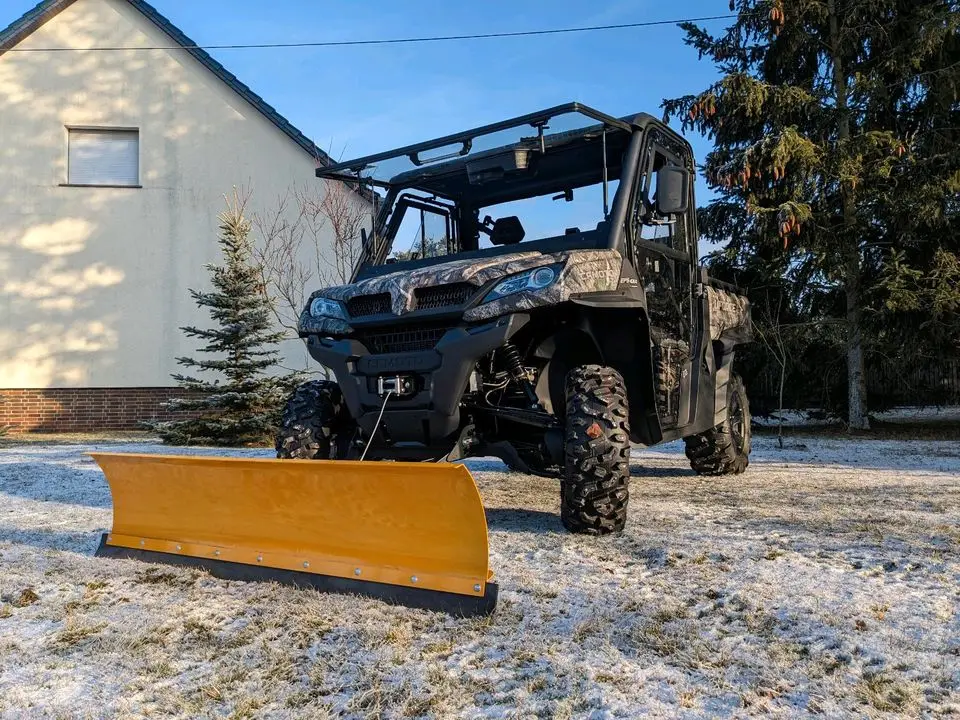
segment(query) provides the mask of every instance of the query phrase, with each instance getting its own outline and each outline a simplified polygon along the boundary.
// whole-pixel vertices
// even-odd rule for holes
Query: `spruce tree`
[[[220,226],[219,243],[225,264],[206,266],[211,275],[212,291],[189,290],[198,307],[208,309],[215,326],[211,328],[182,327],[184,333],[205,343],[198,350],[206,355],[201,359],[186,357],[176,358],[179,364],[205,374],[206,380],[178,373],[172,376],[190,396],[167,403],[167,410],[187,412],[191,417],[181,420],[154,423],[150,425],[166,443],[232,446],[262,443],[272,437],[283,401],[297,376],[269,374],[278,367],[280,356],[276,346],[284,335],[273,328],[269,301],[260,283],[260,271],[253,261],[250,225],[244,215],[244,201],[235,195],[219,218]]]
[[[960,167],[957,94],[960,83],[960,2],[951,0],[731,0],[737,19],[717,37],[694,24],[685,24],[686,41],[717,66],[723,77],[700,93],[665,101],[666,114],[681,117],[685,128],[703,131],[715,145],[706,162],[705,175],[719,197],[701,212],[703,235],[728,244],[724,263],[775,284],[778,273],[787,281],[793,311],[805,311],[810,318],[845,318],[849,426],[854,429],[868,428],[865,361],[870,342],[894,352],[903,341],[892,340],[890,317],[876,323],[883,311],[898,312],[934,297],[948,325],[957,308],[957,246],[945,237],[956,226]]]

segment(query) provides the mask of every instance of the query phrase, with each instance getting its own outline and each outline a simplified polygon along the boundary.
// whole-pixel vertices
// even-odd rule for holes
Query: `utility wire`
[[[74,52],[135,50],[140,51],[165,50],[216,50],[249,49],[312,48],[381,45],[416,44],[423,43],[555,35],[652,27],[694,22],[732,19],[740,16],[734,14],[719,15],[676,19],[566,28],[459,35],[357,40],[279,43],[189,45],[158,46],[146,47],[104,47],[78,48],[62,47],[33,48],[15,47],[1,52]]]

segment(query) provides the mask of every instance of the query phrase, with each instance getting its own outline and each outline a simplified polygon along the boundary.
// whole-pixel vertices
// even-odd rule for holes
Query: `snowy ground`
[[[111,524],[110,497],[101,473],[82,453],[93,446],[31,444],[0,449],[0,718],[89,717],[551,717],[728,716],[821,713],[831,717],[960,714],[960,443],[804,439],[778,451],[772,438],[757,438],[753,462],[746,476],[709,480],[693,477],[677,445],[636,453],[628,532],[616,538],[594,539],[566,535],[559,526],[556,482],[506,473],[495,460],[471,464],[488,509],[493,564],[501,585],[501,606],[492,618],[468,621],[361,600],[267,585],[228,583],[195,571],[92,558],[99,533]],[[122,443],[98,448],[141,452],[158,447]]]
[[[960,423],[960,406],[946,406],[942,407],[930,406],[921,407],[915,406],[902,406],[885,411],[871,414],[871,419],[895,425],[904,424]],[[783,427],[809,427],[842,426],[842,420],[837,417],[827,417],[822,410],[789,410],[775,411],[768,417],[753,417],[753,424],[765,427],[777,427],[781,419]]]

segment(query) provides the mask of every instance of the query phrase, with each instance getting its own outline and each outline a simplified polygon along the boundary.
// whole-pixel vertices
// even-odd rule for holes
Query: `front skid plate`
[[[474,617],[492,614],[496,606],[498,597],[498,584],[486,582],[484,595],[480,597],[369,581],[364,581],[312,573],[243,564],[208,558],[200,558],[175,554],[107,545],[108,534],[103,534],[95,556],[118,559],[130,559],[205,570],[215,577],[226,580],[250,582],[272,582],[325,592],[362,595],[392,604],[446,613],[461,617]]]

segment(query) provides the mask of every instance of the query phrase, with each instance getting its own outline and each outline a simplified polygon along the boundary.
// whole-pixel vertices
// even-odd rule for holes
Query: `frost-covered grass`
[[[691,475],[678,445],[635,453],[629,528],[621,537],[595,539],[566,535],[558,522],[556,482],[507,473],[496,460],[471,463],[488,510],[493,564],[501,586],[501,606],[491,618],[465,620],[363,600],[268,585],[224,582],[192,570],[92,558],[99,534],[111,524],[110,498],[103,476],[82,453],[93,445],[34,443],[0,450],[0,718],[87,717],[613,717],[823,713],[832,717],[960,714],[960,446],[955,443],[804,439],[778,451],[773,438],[758,438],[750,470],[743,477],[701,479]],[[155,444],[98,444],[102,450],[157,451]],[[262,455],[269,451],[243,450],[233,454]]]
[[[917,429],[925,426],[930,427],[956,430],[960,421],[960,406],[902,406],[888,410],[871,414],[872,423],[882,426],[901,427]],[[754,427],[774,428],[781,424],[785,428],[806,428],[843,427],[842,419],[838,417],[831,417],[821,410],[796,410],[786,409],[782,411],[773,411],[770,416],[753,418]]]

